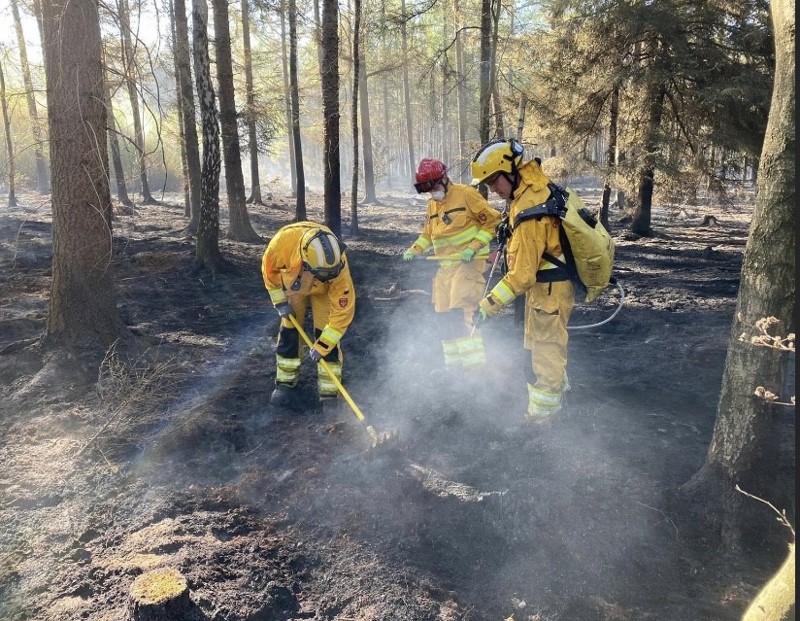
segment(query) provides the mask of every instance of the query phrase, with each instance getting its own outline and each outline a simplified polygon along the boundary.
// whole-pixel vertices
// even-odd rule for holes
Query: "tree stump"
[[[159,568],[144,573],[136,578],[131,586],[128,599],[128,610],[130,621],[174,621],[181,618],[192,609],[187,580],[177,570],[170,568]]]

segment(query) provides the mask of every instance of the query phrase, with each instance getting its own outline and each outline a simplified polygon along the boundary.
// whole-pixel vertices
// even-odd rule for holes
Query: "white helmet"
[[[320,228],[311,228],[301,237],[300,249],[303,266],[319,280],[325,282],[338,276],[344,266],[343,255],[344,247],[333,233]]]

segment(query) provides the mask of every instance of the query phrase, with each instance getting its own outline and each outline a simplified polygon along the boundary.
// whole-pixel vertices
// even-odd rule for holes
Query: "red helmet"
[[[428,192],[444,178],[447,168],[440,160],[425,158],[420,161],[415,177],[416,182],[414,185],[418,193]]]

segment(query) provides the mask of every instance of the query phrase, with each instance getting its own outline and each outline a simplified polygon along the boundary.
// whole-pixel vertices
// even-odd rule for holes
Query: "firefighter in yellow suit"
[[[261,270],[264,282],[272,302],[281,317],[276,354],[276,387],[271,396],[270,403],[277,406],[287,406],[291,400],[291,390],[296,384],[300,372],[302,347],[299,334],[288,318],[291,313],[301,325],[310,301],[315,341],[308,353],[309,359],[317,365],[318,390],[320,399],[336,398],[338,389],[319,362],[322,358],[341,382],[343,358],[340,343],[354,317],[356,297],[344,246],[326,225],[305,221],[283,226],[270,241],[262,258]]]
[[[574,287],[565,270],[543,258],[543,252],[564,262],[564,256],[559,237],[559,217],[545,216],[514,222],[523,210],[544,204],[550,196],[549,181],[536,160],[522,163],[523,147],[515,140],[502,139],[487,143],[478,151],[471,165],[473,184],[485,183],[494,194],[510,201],[509,216],[511,235],[506,248],[507,273],[480,303],[479,320],[495,315],[518,296],[526,295],[524,346],[532,351],[531,362],[532,377],[528,381],[528,402],[526,419],[534,423],[547,422],[560,411],[562,395],[569,387],[566,374],[568,337],[567,324],[575,302]]]
[[[420,161],[416,174],[415,190],[419,193],[430,193],[425,221],[421,234],[402,257],[408,261],[432,249],[435,255],[452,257],[439,262],[439,268],[433,279],[432,299],[435,311],[444,319],[441,331],[445,366],[448,370],[480,368],[486,360],[483,342],[480,334],[472,330],[474,314],[484,293],[486,283],[483,273],[485,261],[477,256],[488,252],[500,214],[471,186],[453,183],[448,178],[445,165],[441,161],[427,158]]]

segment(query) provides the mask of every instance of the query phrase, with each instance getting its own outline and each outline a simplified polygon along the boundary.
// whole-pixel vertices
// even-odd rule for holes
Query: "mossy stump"
[[[136,578],[131,586],[128,599],[128,613],[131,621],[162,621],[180,619],[192,609],[187,580],[177,570],[170,568],[159,568],[144,573]]]

